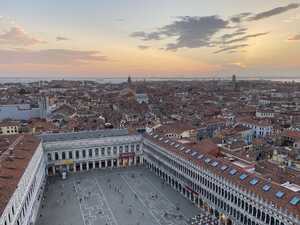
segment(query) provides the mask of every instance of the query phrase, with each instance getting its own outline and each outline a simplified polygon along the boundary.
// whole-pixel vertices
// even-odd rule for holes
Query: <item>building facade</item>
[[[54,134],[46,135],[42,136],[44,152],[46,156],[47,170],[47,175],[54,175],[63,172],[69,172],[84,171],[93,169],[126,167],[130,166],[139,165],[143,162],[142,141],[142,136],[138,134],[130,136],[126,130],[115,130],[108,136],[101,136],[108,131],[102,131],[91,132],[96,136],[89,136],[90,132],[82,132],[75,134],[62,136]]]
[[[41,142],[36,149],[24,172],[19,181],[15,190],[11,196],[2,213],[0,220],[0,225],[27,225],[32,224],[35,222],[39,207],[42,198],[45,182],[45,167],[46,167],[42,145]]]
[[[0,135],[14,135],[19,133],[20,125],[18,122],[0,122]]]
[[[220,224],[253,225],[296,225],[300,224],[299,216],[300,212],[300,194],[289,189],[279,184],[263,178],[257,173],[243,170],[229,161],[209,155],[188,147],[167,137],[152,133],[148,134],[130,134],[126,129],[114,129],[112,130],[104,130],[73,133],[45,134],[40,136],[41,141],[35,151],[18,183],[17,187],[11,196],[2,213],[0,225],[26,225],[33,224],[38,211],[46,176],[59,175],[63,173],[70,173],[95,169],[113,168],[143,165],[150,169],[181,194],[198,207],[204,209],[220,220]]]
[[[173,187],[175,189],[198,206],[210,212],[220,219],[220,223],[229,225],[231,224],[260,225],[264,224],[273,225],[295,225],[300,223],[299,218],[300,195],[282,187],[278,184],[261,179],[255,174],[243,171],[233,165],[218,160],[204,155],[164,138],[153,134],[144,140],[144,164]],[[270,196],[272,192],[273,196]]]

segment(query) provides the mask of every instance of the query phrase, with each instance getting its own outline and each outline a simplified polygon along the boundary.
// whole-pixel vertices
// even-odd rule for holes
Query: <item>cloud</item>
[[[56,39],[56,41],[64,41],[71,40],[69,38],[60,36],[57,36]]]
[[[248,44],[241,44],[239,45],[235,45],[222,48],[219,50],[214,52],[214,54],[217,54],[223,52],[232,52],[234,50],[242,48],[249,46]]]
[[[231,17],[231,19],[230,17],[231,22],[236,23],[242,23],[240,22],[245,21],[243,20],[252,14],[252,13],[247,12],[245,13],[241,13]]]
[[[62,49],[54,49],[36,50],[16,49],[14,50],[0,50],[0,64],[50,64],[54,65],[73,64],[81,64],[93,62],[107,61],[107,57],[98,54],[101,52],[95,51],[85,51]]]
[[[142,38],[140,39],[144,41],[157,40],[161,40],[161,38],[162,40],[161,35],[163,35],[158,32],[154,32],[148,33],[141,31],[137,31],[139,32],[135,32],[130,35],[131,37],[135,37]]]
[[[27,46],[32,45],[38,44],[45,43],[45,42],[31,36],[24,31],[21,27],[17,26],[13,27],[11,27],[8,31],[1,34],[0,35],[0,44],[15,45]]]
[[[222,36],[221,37],[222,40],[227,40],[235,37],[238,36],[246,34],[247,28],[241,28],[239,29],[233,33],[227,34],[225,34]]]
[[[231,44],[233,43],[246,41],[252,38],[262,36],[269,34],[269,32],[262,32],[264,33],[259,33],[248,35],[243,36],[239,38],[233,39],[226,41],[222,42],[225,44]]]
[[[216,16],[198,17],[193,17],[187,16],[185,17],[180,17],[179,20],[175,21],[172,23],[162,27],[153,32],[147,33],[143,31],[135,32],[131,34],[131,37],[138,37],[145,41],[154,40],[158,40],[170,38],[174,38],[177,40],[173,43],[168,43],[165,50],[176,50],[182,48],[196,48],[206,46],[211,46],[211,40],[214,34],[221,30],[226,28],[229,22]]]
[[[290,41],[300,41],[300,34],[299,34],[292,36],[287,39]]]
[[[243,69],[247,67],[245,63],[241,62],[231,62],[233,63],[229,63],[228,66],[233,66],[241,68],[243,68]]]
[[[150,48],[150,46],[143,45],[139,45],[138,48],[142,50],[145,50]]]
[[[259,13],[253,16],[248,19],[250,21],[255,21],[274,16],[288,11],[300,7],[300,4],[296,3],[293,3],[286,6],[280,7],[279,7],[266,11]]]
[[[184,48],[218,47],[222,49],[217,51],[214,53],[229,52],[234,53],[236,48],[240,48],[236,46],[248,46],[247,41],[250,39],[269,34],[269,32],[262,32],[254,34],[249,34],[247,26],[248,27],[249,23],[280,14],[296,8],[300,7],[300,4],[293,3],[285,6],[274,8],[270,10],[255,14],[250,12],[245,12],[232,16],[227,19],[223,19],[217,15],[200,17],[192,16],[178,17],[178,19],[164,26],[158,28],[151,32],[139,31],[130,34],[131,37],[138,38],[143,41],[162,41],[166,44],[159,49],[173,51]],[[220,32],[222,36],[217,36]],[[238,45],[233,45],[234,43],[238,43]]]

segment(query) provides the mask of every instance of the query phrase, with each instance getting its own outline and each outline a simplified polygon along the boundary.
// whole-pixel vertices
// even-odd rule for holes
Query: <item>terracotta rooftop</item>
[[[285,130],[282,134],[283,136],[296,139],[300,139],[300,131]]]
[[[154,134],[145,134],[145,138],[171,152],[204,168],[209,170],[213,173],[230,181],[243,190],[248,191],[255,194],[264,200],[279,208],[287,209],[289,213],[300,216],[300,201],[299,203],[296,198],[300,198],[300,193],[292,191],[286,188],[281,186],[281,184],[275,182],[267,179],[255,172],[251,173],[247,172],[242,168],[234,164],[228,160],[222,157],[215,157],[195,150],[183,144],[177,143],[170,139]],[[241,180],[241,174],[246,174],[245,178]]]
[[[196,130],[193,126],[187,123],[174,123],[176,122],[172,123],[164,124],[156,129],[156,133],[165,133],[163,134],[170,133],[181,133],[185,131]]]
[[[35,137],[31,135],[14,135],[10,137],[6,136],[0,136],[0,143],[7,143],[2,146],[2,150],[0,156],[0,214],[1,216],[7,204],[18,185],[20,179],[40,142],[40,140]]]
[[[18,126],[21,124],[17,121],[3,121],[1,122],[0,123],[0,127],[14,126]]]

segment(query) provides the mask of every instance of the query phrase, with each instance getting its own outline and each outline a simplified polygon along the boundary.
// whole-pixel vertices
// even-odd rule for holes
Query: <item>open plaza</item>
[[[189,224],[188,221],[200,212],[192,203],[179,194],[162,180],[150,171],[143,168],[131,168],[127,169],[97,170],[71,174],[66,180],[62,180],[61,177],[49,177],[45,191],[36,225],[122,225],[180,225]]]

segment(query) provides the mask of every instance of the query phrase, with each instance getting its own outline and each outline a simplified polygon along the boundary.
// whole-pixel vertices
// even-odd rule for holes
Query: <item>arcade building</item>
[[[25,225],[34,224],[46,182],[47,176],[60,176],[64,179],[71,173],[82,171],[121,168],[133,166],[143,166],[151,170],[180,194],[191,201],[197,207],[204,209],[219,219],[219,223],[229,225],[233,224],[240,225],[300,225],[300,190],[265,179],[258,173],[254,171],[247,171],[221,157],[215,157],[163,136],[153,133],[144,134],[132,133],[125,129],[113,129],[109,130],[89,131],[73,133],[44,134],[39,136],[17,135],[6,140],[8,146],[3,148],[0,141],[0,225]]]

